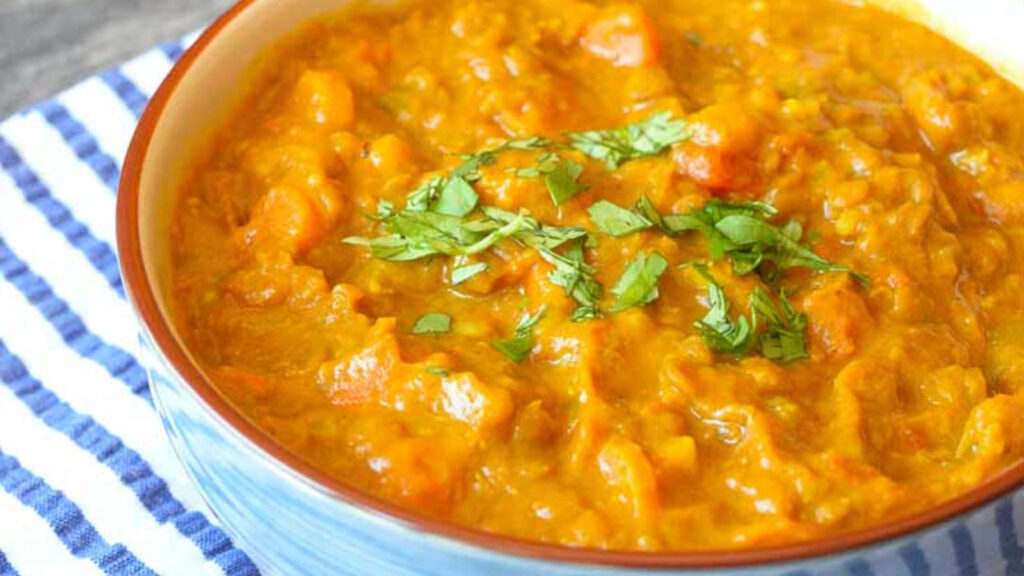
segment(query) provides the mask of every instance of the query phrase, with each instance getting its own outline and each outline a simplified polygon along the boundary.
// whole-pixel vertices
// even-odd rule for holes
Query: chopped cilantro
[[[567,133],[571,146],[594,159],[605,162],[609,169],[614,169],[626,161],[660,154],[672,145],[689,138],[686,121],[681,119],[673,120],[671,112],[655,112],[644,120],[616,128]]]
[[[566,293],[577,302],[577,306],[572,315],[573,321],[580,321],[600,316],[598,305],[603,293],[603,289],[601,285],[593,276],[595,269],[584,261],[583,243],[577,239],[564,254],[560,254],[551,249],[544,247],[538,249],[539,253],[545,260],[554,265],[554,269],[549,273],[549,279],[556,285],[563,287]]]
[[[758,286],[749,297],[750,321],[741,314],[735,321],[729,316],[730,306],[723,290],[704,265],[698,264],[689,264],[703,276],[708,283],[708,311],[704,318],[694,324],[710,348],[715,351],[743,355],[756,345],[764,357],[774,361],[784,363],[807,358],[805,331],[807,324],[806,315],[795,310],[786,297],[785,293],[780,293],[778,306],[768,292]]]
[[[708,298],[708,311],[705,316],[694,324],[695,328],[700,332],[708,346],[715,351],[741,355],[746,353],[750,347],[753,335],[750,324],[744,316],[739,316],[737,320],[733,320],[729,314],[731,306],[721,286],[710,273],[705,265],[698,264],[690,264],[707,282]]]
[[[376,216],[379,219],[386,219],[394,213],[394,205],[391,201],[384,199],[378,200]]]
[[[457,286],[477,275],[487,270],[489,266],[486,262],[479,262],[479,263],[463,265],[452,269],[451,276],[451,282],[452,286]]]
[[[476,208],[479,198],[472,186],[463,178],[459,176],[452,176],[441,190],[433,209],[436,213],[459,217],[465,216]]]
[[[607,234],[616,237],[625,236],[646,229],[650,228],[654,225],[643,216],[635,212],[620,207],[613,203],[606,200],[602,200],[595,203],[588,208],[588,214],[598,229]]]
[[[418,320],[414,325],[411,331],[414,334],[437,334],[449,332],[451,328],[451,317],[446,314],[440,313],[427,313]]]
[[[577,181],[583,170],[583,166],[573,160],[564,158],[552,152],[545,152],[539,155],[534,166],[515,170],[516,175],[523,178],[543,178],[544,183],[555,205],[559,207],[587,187]]]
[[[611,309],[612,312],[618,312],[631,307],[642,307],[654,301],[659,296],[658,283],[661,276],[668,267],[668,262],[662,255],[656,252],[650,254],[640,253],[633,261],[628,264],[618,282],[611,290],[617,297],[616,301]]]
[[[514,362],[518,363],[523,361],[528,357],[530,350],[534,347],[533,329],[544,315],[546,308],[542,306],[536,313],[532,315],[525,313],[517,326],[514,337],[510,339],[493,341],[492,346]]]
[[[779,299],[781,307],[777,307],[765,290],[758,288],[750,296],[750,307],[754,325],[765,325],[765,330],[760,336],[760,347],[762,355],[771,360],[784,363],[807,358],[805,331],[807,324],[806,315],[795,310],[786,297],[785,292],[780,292]]]

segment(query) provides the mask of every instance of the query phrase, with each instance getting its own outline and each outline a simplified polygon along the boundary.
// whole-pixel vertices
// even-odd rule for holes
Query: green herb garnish
[[[722,288],[703,264],[689,264],[708,281],[708,311],[704,318],[694,324],[713,351],[744,355],[756,344],[764,358],[784,363],[807,358],[805,335],[807,323],[806,315],[795,310],[783,291],[779,296],[779,305],[774,301],[768,292],[759,287],[754,289],[749,298],[750,320],[740,314],[734,322],[729,315],[730,305]]]
[[[530,350],[534,347],[533,329],[541,319],[545,312],[546,308],[542,306],[534,315],[525,313],[518,324],[513,338],[505,340],[497,340],[492,342],[492,346],[514,362],[518,363],[523,361],[528,357]]]
[[[807,358],[805,331],[807,324],[806,315],[795,310],[788,300],[784,292],[780,292],[779,298],[780,306],[776,306],[769,295],[762,289],[756,288],[750,298],[750,307],[754,325],[764,325],[766,330],[760,335],[759,343],[762,355],[771,360],[784,363]]]
[[[458,176],[451,176],[440,192],[432,209],[438,213],[458,217],[466,216],[476,208],[479,198],[476,192],[465,178]]]
[[[580,239],[587,237],[587,231],[579,227],[558,227],[543,224],[531,217],[524,216],[522,230],[516,232],[513,237],[516,241],[524,245],[538,250],[542,248],[553,250],[572,240]],[[493,221],[502,224],[509,224],[520,216],[516,213],[511,212],[495,207],[485,206],[481,209],[487,217]]]
[[[443,377],[450,375],[450,371],[444,368],[437,366],[430,366],[425,369],[425,372],[431,374]]]
[[[439,197],[447,182],[447,178],[440,176],[434,176],[424,181],[406,197],[406,210],[421,212],[426,211],[432,207]]]
[[[479,262],[479,263],[463,265],[452,269],[451,274],[451,286],[457,286],[477,275],[487,270],[490,266],[485,262]]]
[[[573,321],[580,321],[595,318],[600,316],[598,305],[603,293],[603,289],[601,285],[593,276],[595,269],[584,261],[583,244],[580,240],[576,240],[564,254],[560,254],[551,249],[544,247],[538,249],[540,256],[556,267],[549,274],[549,279],[556,285],[563,287],[566,293],[578,303],[572,314]]]
[[[660,154],[672,145],[688,138],[687,121],[680,119],[673,120],[671,112],[658,112],[650,115],[647,119],[616,128],[608,129],[567,133],[571,146],[594,159],[605,162],[609,169],[615,169],[624,162],[635,159]]]
[[[348,244],[368,246],[373,256],[379,259],[393,261],[410,261],[440,254],[452,256],[471,255],[485,251],[499,241],[515,234],[526,226],[526,212],[521,213],[506,223],[502,224],[486,219],[468,221],[462,218],[431,212],[419,212],[406,209],[382,220],[391,235],[371,238],[351,237],[342,240]]]
[[[665,234],[673,236],[690,231],[698,231],[708,239],[712,260],[717,262],[728,255],[732,264],[734,273],[741,276],[755,271],[768,282],[774,282],[780,273],[795,267],[803,267],[818,271],[833,271],[848,272],[865,287],[869,282],[866,276],[852,271],[845,266],[829,262],[801,244],[803,229],[797,221],[790,221],[780,227],[767,221],[778,212],[770,205],[759,202],[731,203],[713,199],[685,214],[661,215],[647,197],[643,195],[629,211],[606,201],[601,201],[592,206],[591,218],[600,230],[614,236],[620,236],[655,226]]]
[[[394,205],[391,201],[384,199],[379,199],[377,206],[376,217],[379,219],[385,219],[393,214],[395,209]]]
[[[658,283],[661,276],[668,267],[668,262],[662,255],[656,252],[649,254],[640,253],[633,261],[628,264],[618,282],[611,290],[617,297],[616,301],[611,309],[612,312],[618,312],[631,307],[642,307],[652,302],[659,296]]]
[[[764,262],[773,264],[776,272],[781,272],[794,267],[803,267],[818,271],[836,271],[850,273],[861,285],[867,285],[869,281],[866,276],[851,271],[848,267],[830,262],[822,258],[799,243],[802,235],[802,228],[795,226],[778,227],[754,216],[743,214],[730,214],[714,223],[714,230],[728,242],[723,244],[723,251],[729,255],[733,262],[734,269],[739,275],[758,269]]]
[[[751,345],[753,334],[750,323],[743,315],[739,316],[734,322],[729,314],[731,306],[722,287],[709,272],[706,266],[699,264],[689,264],[708,282],[708,311],[705,316],[693,325],[700,332],[708,346],[715,351],[741,355],[747,352]]]
[[[583,166],[572,160],[564,158],[552,152],[544,152],[538,157],[534,166],[515,170],[516,175],[523,178],[543,178],[544,183],[555,205],[559,207],[587,187],[577,181],[583,170]]]
[[[542,137],[530,137],[522,139],[510,140],[495,148],[461,156],[463,162],[452,171],[453,176],[462,177],[469,181],[475,181],[480,178],[479,167],[494,164],[499,153],[509,150],[539,150],[551,146],[551,142],[547,139]]]
[[[647,218],[633,211],[622,208],[611,202],[602,200],[595,203],[587,209],[591,219],[598,229],[605,233],[614,237],[625,236],[654,226]]]
[[[411,329],[412,334],[438,334],[450,332],[452,319],[449,315],[441,313],[427,313],[418,320]]]

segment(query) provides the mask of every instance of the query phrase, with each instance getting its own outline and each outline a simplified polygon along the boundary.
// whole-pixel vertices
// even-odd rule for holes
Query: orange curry
[[[261,60],[244,105],[220,133],[183,194],[172,239],[177,324],[215,383],[239,410],[282,445],[334,478],[423,514],[490,531],[567,545],[617,549],[678,550],[753,546],[818,538],[922,510],[974,487],[1024,454],[1024,95],[979,61],[937,35],[876,9],[818,0],[646,0],[628,4],[568,0],[436,0],[377,10],[361,9],[308,25]]]

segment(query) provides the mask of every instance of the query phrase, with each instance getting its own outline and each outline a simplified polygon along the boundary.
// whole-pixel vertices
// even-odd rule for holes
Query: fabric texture
[[[193,37],[163,46],[77,85],[0,123],[0,576],[151,576],[259,576],[259,571],[246,554],[235,547],[208,510],[173,453],[153,405],[145,372],[137,360],[137,326],[123,287],[115,250],[115,206],[120,167],[136,124],[149,98]]]

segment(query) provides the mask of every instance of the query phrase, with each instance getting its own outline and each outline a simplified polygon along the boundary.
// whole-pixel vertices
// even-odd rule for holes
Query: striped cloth
[[[151,95],[192,37],[154,50],[0,123],[0,470],[0,576],[96,576],[101,575],[254,576],[260,573],[246,554],[235,547],[216,522],[174,456],[153,406],[145,372],[135,357],[137,327],[125,295],[115,253],[115,201],[120,167],[136,123]]]

